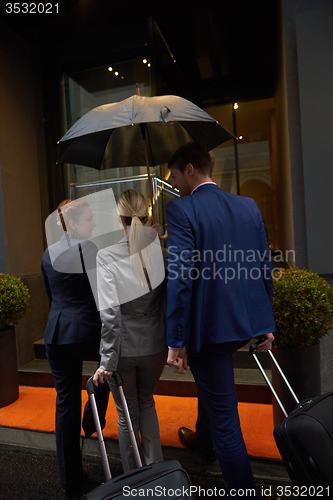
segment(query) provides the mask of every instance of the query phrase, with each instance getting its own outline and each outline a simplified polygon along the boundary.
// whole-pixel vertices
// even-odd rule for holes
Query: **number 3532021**
[[[22,2],[7,2],[5,5],[7,15],[8,14],[59,14],[59,4],[54,2],[54,4],[50,2],[46,3],[39,2],[39,3],[26,2],[20,3]]]
[[[330,497],[330,487],[318,486],[298,486],[277,486],[276,491],[278,497],[290,497],[294,498],[298,497],[302,498],[313,498]]]

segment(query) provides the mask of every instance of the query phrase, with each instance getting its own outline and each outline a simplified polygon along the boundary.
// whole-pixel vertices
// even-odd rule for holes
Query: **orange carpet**
[[[54,420],[56,393],[54,388],[40,388],[20,386],[20,398],[11,405],[0,409],[0,426],[13,427],[51,432],[55,430]],[[243,434],[249,455],[270,458],[281,458],[273,438],[273,423],[272,406],[264,404],[239,403],[239,412]],[[177,434],[179,427],[185,426],[194,430],[197,412],[197,398],[172,397],[168,396],[155,396],[156,407],[159,420],[162,446],[182,447]],[[107,414],[107,422],[104,432],[104,437],[117,439],[117,415],[112,396],[110,398]],[[87,391],[82,391],[83,407],[87,399]]]

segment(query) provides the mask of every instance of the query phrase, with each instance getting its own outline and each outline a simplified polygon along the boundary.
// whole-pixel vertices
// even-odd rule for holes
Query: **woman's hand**
[[[100,383],[104,383],[106,381],[110,381],[112,377],[113,372],[111,371],[107,371],[102,368],[98,368],[95,373],[93,377],[93,383],[97,388]]]
[[[150,221],[150,227],[151,227],[156,230],[159,236],[161,236],[162,232],[162,229],[160,224],[159,223],[153,224],[152,219]]]

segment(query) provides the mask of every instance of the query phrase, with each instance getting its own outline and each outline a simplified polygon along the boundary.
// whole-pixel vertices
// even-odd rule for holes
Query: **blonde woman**
[[[133,190],[129,190],[122,193],[118,202],[118,219],[123,229],[124,237],[118,243],[99,252],[97,256],[97,275],[102,325],[101,352],[101,364],[94,376],[95,386],[108,380],[118,412],[118,437],[123,468],[126,472],[136,467],[121,402],[114,381],[111,377],[113,371],[117,370],[123,377],[125,393],[137,441],[141,438],[143,459],[146,464],[163,460],[158,422],[153,395],[155,388],[166,362],[167,348],[165,336],[166,288],[165,270],[166,264],[166,252],[162,254],[156,231],[160,232],[160,226],[144,227],[148,220],[147,204],[142,194]]]

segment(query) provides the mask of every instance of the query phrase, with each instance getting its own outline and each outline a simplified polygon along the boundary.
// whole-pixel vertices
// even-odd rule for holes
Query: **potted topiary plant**
[[[333,325],[333,290],[326,280],[315,273],[306,269],[280,269],[275,275],[274,284],[273,309],[276,325],[274,348],[274,353],[280,365],[296,394],[300,400],[319,395],[321,390],[320,375],[320,356],[319,341],[326,334]],[[288,413],[295,407],[295,402],[284,385],[274,364],[272,364],[272,376],[273,384]],[[274,400],[273,402],[274,424],[279,423],[285,417]]]
[[[0,392],[0,408],[8,405],[15,401],[19,395],[16,346],[15,329],[12,323],[18,320],[26,314],[29,310],[29,305],[30,297],[28,289],[21,280],[22,279],[6,274],[0,273],[0,380],[2,380],[2,388]]]

